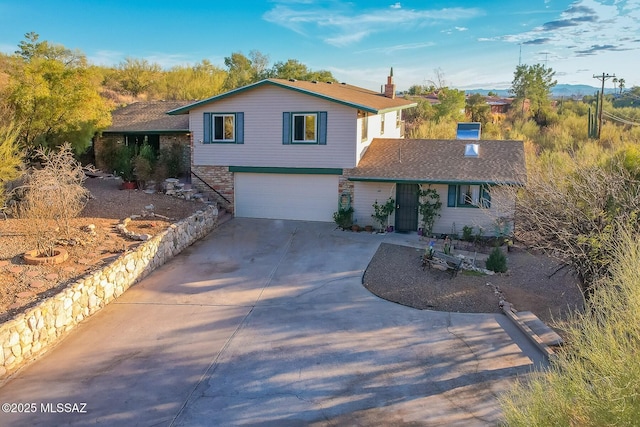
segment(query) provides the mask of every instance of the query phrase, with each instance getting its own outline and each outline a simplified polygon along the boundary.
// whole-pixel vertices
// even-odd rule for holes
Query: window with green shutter
[[[204,113],[204,130],[203,134],[204,138],[203,143],[207,144],[212,143],[233,143],[240,144],[244,143],[244,113]]]
[[[327,141],[327,112],[283,112],[283,144],[305,144],[326,145]]]

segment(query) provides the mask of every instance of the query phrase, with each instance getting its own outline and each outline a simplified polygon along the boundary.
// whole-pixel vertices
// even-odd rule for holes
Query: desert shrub
[[[462,229],[462,240],[465,241],[470,242],[474,240],[473,232],[473,228],[474,227],[465,225]]]
[[[183,146],[177,142],[160,150],[157,162],[158,165],[157,170],[157,179],[161,180],[169,177],[176,178],[184,172],[183,161]]]
[[[31,220],[31,238],[39,254],[51,256],[57,239],[62,236],[70,237],[70,220],[78,216],[86,204],[88,192],[83,185],[85,178],[84,170],[78,161],[74,158],[71,144],[63,144],[57,151],[42,149],[35,150],[41,164],[41,168],[33,167],[27,173],[24,188],[24,196],[20,203],[19,213],[20,217]]]
[[[141,181],[148,181],[152,179],[154,175],[156,163],[156,155],[153,149],[150,145],[145,143],[141,146],[138,155],[133,159],[134,173],[137,179]]]
[[[640,241],[639,236],[623,226],[618,231],[619,238],[612,267],[612,275],[596,288],[588,303],[586,311],[573,313],[568,324],[563,326],[566,345],[556,353],[549,369],[536,373],[514,385],[510,391],[501,398],[506,424],[512,426],[635,426],[640,418],[640,364],[637,357],[640,352],[640,277],[637,273],[637,267],[640,263]]]
[[[6,201],[5,186],[7,183],[17,178],[21,175],[22,155],[20,150],[16,142],[19,134],[17,127],[10,125],[0,127],[0,207],[2,207]]]
[[[507,259],[503,252],[497,247],[493,249],[493,250],[487,259],[486,264],[486,268],[491,271],[499,273],[503,273],[507,271]]]

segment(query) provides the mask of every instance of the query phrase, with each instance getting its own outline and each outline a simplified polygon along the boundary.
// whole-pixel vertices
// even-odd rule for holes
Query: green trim
[[[341,100],[322,94],[271,80],[267,79],[246,86],[229,91],[225,93],[208,98],[183,107],[168,111],[167,114],[172,115],[186,114],[192,109],[213,102],[218,101],[237,94],[265,85],[271,85],[287,89],[333,102],[350,107],[359,109],[376,114],[382,112],[386,112],[415,107],[418,103],[414,103],[396,107],[391,107],[379,110],[372,107]]]
[[[343,175],[343,169],[339,168],[306,168],[284,167],[263,167],[241,166],[229,166],[229,172],[250,173],[261,173],[284,174],[294,174],[317,175]]]
[[[166,134],[189,134],[192,132],[187,129],[179,129],[175,130],[116,130],[102,131],[102,134],[112,135],[133,134],[161,135]]]
[[[525,184],[521,182],[506,182],[484,181],[451,180],[422,180],[398,178],[356,177],[348,177],[348,181],[371,182],[387,182],[396,183],[419,184],[435,184],[458,185],[464,184],[473,185],[503,185],[524,186]]]

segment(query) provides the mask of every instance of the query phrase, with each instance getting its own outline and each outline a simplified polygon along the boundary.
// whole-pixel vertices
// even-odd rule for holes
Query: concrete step
[[[563,342],[562,338],[554,331],[540,320],[535,314],[529,311],[524,311],[515,313],[521,321],[526,325],[548,346],[560,346]]]

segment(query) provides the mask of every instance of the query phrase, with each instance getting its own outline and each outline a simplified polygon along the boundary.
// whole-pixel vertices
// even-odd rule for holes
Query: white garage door
[[[337,210],[338,202],[338,177],[334,175],[319,175],[235,173],[235,216],[240,217],[302,220],[332,222],[333,220],[332,214]]]

